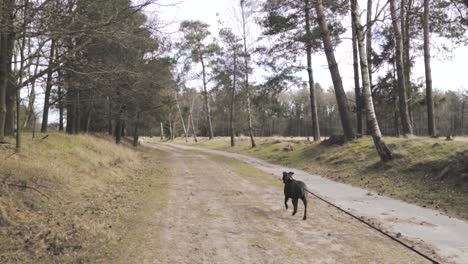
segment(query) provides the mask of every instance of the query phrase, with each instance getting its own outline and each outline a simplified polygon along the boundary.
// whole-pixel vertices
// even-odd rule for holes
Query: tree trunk
[[[73,134],[78,134],[81,130],[81,126],[80,122],[81,118],[81,109],[80,100],[81,102],[80,95],[80,91],[81,90],[77,89],[75,91],[75,103],[74,101],[75,107],[74,106],[75,114],[74,112],[75,118],[75,120],[74,118],[75,124]]]
[[[322,38],[330,72],[335,90],[335,94],[337,102],[342,126],[344,134],[346,141],[350,141],[354,139],[355,135],[351,123],[351,117],[350,113],[347,99],[346,94],[344,90],[342,81],[338,66],[334,54],[333,46],[328,28],[326,19],[324,15],[323,4],[323,0],[316,0],[316,10],[318,23],[320,27],[321,33]]]
[[[55,44],[56,41],[53,39],[51,40],[50,55],[49,59],[48,68],[49,68],[47,74],[46,86],[44,102],[43,114],[41,130],[41,133],[47,133],[48,122],[48,118],[50,103],[50,97],[52,86],[52,77],[54,60]]]
[[[370,84],[369,79],[369,72],[367,62],[367,58],[366,49],[364,43],[364,36],[362,27],[360,21],[360,15],[357,0],[351,0],[351,12],[355,14],[353,16],[355,22],[357,38],[359,50],[361,69],[361,73],[363,85],[363,96],[364,104],[366,108],[367,115],[369,122],[372,138],[377,151],[382,161],[388,161],[392,159],[392,153],[388,147],[385,144],[383,140],[374,109],[373,100],[371,94]]]
[[[190,118],[192,126],[194,141],[197,142],[198,142],[196,131],[193,119],[193,115],[191,114],[190,113]]]
[[[63,95],[62,88],[59,84],[57,92],[58,94],[58,98],[59,116],[59,131],[62,132],[64,131],[64,121],[63,123],[64,116],[64,112]]]
[[[115,131],[115,140],[116,144],[120,144],[122,135],[122,129],[121,122],[122,124],[121,118],[121,114],[119,111],[119,113],[116,120]]]
[[[10,69],[8,75],[9,82],[8,80],[7,91],[6,111],[5,130],[5,135],[8,136],[14,136],[15,132],[15,113],[16,91],[16,80],[14,80],[14,76],[12,74]],[[11,66],[11,59],[9,63]],[[15,71],[16,73],[16,68]]]
[[[75,116],[74,115],[74,107],[75,109],[74,101],[73,96],[74,98],[74,90],[72,86],[70,84],[70,79],[68,79],[67,91],[66,100],[66,110],[67,108],[66,117],[67,122],[66,129],[66,133],[69,134],[73,134],[75,121],[74,123],[74,120]]]
[[[399,115],[398,110],[398,98],[396,95],[394,98],[395,109],[394,112],[394,136],[396,137],[400,137],[401,133],[400,132]]]
[[[197,142],[198,142],[197,138],[196,131],[193,119],[193,112],[194,102],[197,95],[197,93],[195,92],[192,98],[192,100],[190,110],[188,123],[191,124],[193,132],[194,141]]]
[[[465,135],[464,128],[464,119],[466,104],[466,99],[464,95],[462,97],[462,103],[460,117],[460,134],[461,136]]]
[[[214,138],[213,128],[212,127],[212,123],[211,110],[209,100],[209,96],[207,88],[206,71],[206,67],[202,55],[200,55],[200,60],[202,67],[202,74],[203,82],[204,96],[205,106],[207,113],[207,118],[209,137],[210,140]]]
[[[164,131],[163,122],[160,122],[160,139],[163,140],[164,140]]]
[[[366,49],[367,59],[369,74],[369,84],[372,92],[372,83],[373,85],[372,78],[373,74],[372,67],[373,66],[372,61],[372,28],[373,24],[372,19],[372,10],[373,2],[372,0],[368,0],[367,5],[367,13],[366,44]]]
[[[170,112],[169,115],[169,129],[170,139],[173,140],[174,140],[174,133],[172,125],[172,116]]]
[[[401,0],[400,14],[401,22],[402,33],[403,43],[403,59],[404,69],[405,85],[407,94],[408,102],[408,112],[410,121],[413,126],[412,102],[411,79],[411,70],[410,47],[411,49],[410,42],[410,27],[411,11],[413,3],[413,0]]]
[[[21,43],[20,50],[20,67],[18,77],[18,85],[13,85],[16,89],[16,152],[19,152],[21,148],[21,135],[20,116],[21,94],[21,84],[23,83],[24,67],[25,56],[24,52],[26,47],[26,36],[27,18],[26,14],[28,13],[29,1],[25,0],[24,7],[24,15],[22,33]]]
[[[319,124],[318,116],[317,111],[317,105],[316,101],[314,81],[313,77],[312,60],[312,45],[309,39],[306,43],[307,63],[307,67],[308,79],[310,95],[311,115],[312,129],[312,135],[315,142],[317,142],[321,140]],[[305,30],[308,37],[309,38],[312,36],[310,21],[310,8],[311,10],[310,0],[305,0]]]
[[[12,21],[13,13],[15,8],[14,4],[14,0],[3,0],[0,4],[0,25],[2,25],[0,29],[0,142],[4,142],[5,133],[5,129],[7,109],[6,107],[7,99],[7,89],[10,76],[11,66],[11,56],[13,47],[10,43],[13,41],[14,37],[11,32],[13,32],[13,19]]]
[[[87,111],[85,115],[85,117],[83,121],[83,130],[85,133],[89,133],[90,129],[91,120],[92,112],[92,104]]]
[[[360,84],[359,69],[359,57],[357,44],[356,25],[355,26],[354,12],[351,12],[352,32],[352,38],[353,60],[354,78],[355,92],[356,110],[357,130],[357,134],[364,135],[362,120],[362,100]],[[369,53],[368,54],[369,57]]]
[[[14,72],[17,72],[17,67],[16,69],[17,63],[13,64],[13,55],[16,59],[17,51],[18,51],[15,47],[15,34],[10,32],[8,39],[8,44],[7,49],[8,53],[7,58],[9,67],[7,67],[7,77],[8,81],[6,95],[6,108],[5,131],[5,135],[10,136],[14,136],[15,132],[15,113],[16,91],[17,87],[16,86],[16,82],[15,78],[12,73],[11,66],[12,64],[15,67]]]
[[[24,125],[23,128],[31,127],[32,125],[31,123],[33,119],[33,115],[35,115],[34,105],[36,97],[35,89],[36,81],[37,80],[33,80],[31,84],[31,89],[30,93],[28,97],[28,106]],[[34,71],[34,75],[36,76],[38,72],[40,60],[38,55]]]
[[[230,133],[231,147],[235,147],[235,140],[234,121],[234,117],[235,97],[236,88],[237,70],[237,54],[235,50],[234,52],[234,58],[233,73],[233,77],[231,94],[231,98],[230,117]]]
[[[110,135],[114,134],[111,132],[113,131],[112,118],[112,99],[109,95],[107,98],[108,104],[107,122],[107,126],[108,134]]]
[[[138,111],[136,119],[136,123],[134,124],[133,141],[133,146],[136,147],[138,146],[139,137],[138,133],[138,128],[140,120],[140,114]]]
[[[63,79],[62,70],[58,68],[57,73],[57,93],[58,101],[57,101],[59,112],[59,131],[62,132],[64,131],[64,121],[63,123],[64,115],[64,94],[62,84],[63,86]],[[55,57],[55,61],[59,61],[59,50],[56,46]]]
[[[5,133],[4,128],[5,130],[6,106],[6,89],[8,83],[7,78],[7,72],[6,70],[9,65],[6,59],[7,57],[7,34],[2,29],[0,32],[0,143],[4,142]],[[4,21],[3,6],[0,6],[0,12],[1,16],[0,17],[1,25]]]
[[[428,130],[429,136],[433,137],[436,136],[435,122],[434,111],[434,105],[432,91],[432,81],[431,66],[430,43],[430,39],[429,16],[429,0],[424,0],[424,20],[423,24],[424,30],[424,58],[425,68],[426,90],[427,117],[428,119]]]
[[[402,126],[402,131],[404,136],[411,136],[413,133],[412,127],[409,116],[408,103],[405,80],[404,76],[403,53],[403,42],[401,32],[399,27],[395,4],[395,0],[390,0],[390,7],[392,19],[393,30],[395,35],[396,53],[395,55],[396,59],[398,85],[399,99],[399,106],[400,118]]]
[[[17,153],[20,152],[21,146],[21,135],[20,116],[21,96],[20,94],[21,90],[19,86],[17,90],[16,88],[16,127],[15,148]],[[22,51],[21,60],[21,72],[24,65],[24,61],[23,63],[24,55],[24,51]],[[19,82],[21,85],[22,81],[22,73],[20,73]]]
[[[174,95],[175,97],[176,106],[178,110],[179,115],[183,128],[184,132],[185,142],[188,142],[188,132],[186,128],[185,122],[183,118],[182,113],[178,100],[177,95],[177,93],[176,90]]]
[[[256,147],[256,144],[253,131],[252,122],[251,101],[251,97],[249,85],[249,62],[250,54],[248,53],[247,42],[246,24],[247,25],[245,14],[245,4],[244,0],[241,0],[240,3],[242,23],[243,36],[244,52],[245,75],[245,79],[244,88],[246,90],[247,94],[247,107],[248,121],[248,125],[249,135],[251,143],[251,147],[254,148]]]

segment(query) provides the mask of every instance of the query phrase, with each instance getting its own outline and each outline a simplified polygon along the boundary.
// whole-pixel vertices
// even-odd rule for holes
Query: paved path
[[[165,144],[179,149],[190,150],[195,150],[237,159],[254,167],[280,178],[282,171],[294,171],[296,179],[304,181],[310,190],[331,202],[357,215],[368,219],[389,232],[395,234],[429,255],[434,252],[443,258],[444,262],[468,264],[468,222],[447,216],[437,211],[421,207],[388,197],[378,195],[367,190],[332,181],[326,178],[299,170],[269,163],[259,159],[239,154],[191,146],[171,144]]]

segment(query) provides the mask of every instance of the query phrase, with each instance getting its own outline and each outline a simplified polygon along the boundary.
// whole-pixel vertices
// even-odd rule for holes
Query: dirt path
[[[130,247],[131,254],[124,254],[128,257],[120,261],[124,263],[357,263],[426,263],[425,260],[341,213],[310,198],[308,221],[301,221],[303,208],[300,204],[298,216],[291,216],[291,210],[284,210],[281,185],[279,181],[236,160],[178,149],[165,145],[157,145],[156,148],[167,151],[169,164],[172,169],[168,186],[166,204],[146,220],[144,242],[135,247]]]
[[[176,148],[186,150],[194,150],[216,155],[234,158],[267,173],[274,173],[285,170],[294,170],[296,178],[306,182],[309,189],[337,205],[378,224],[382,228],[406,241],[421,251],[431,256],[439,255],[445,263],[468,263],[468,222],[447,216],[440,212],[404,202],[390,197],[377,195],[366,190],[330,180],[318,175],[313,175],[303,171],[269,163],[259,159],[239,154],[183,145],[170,145]]]

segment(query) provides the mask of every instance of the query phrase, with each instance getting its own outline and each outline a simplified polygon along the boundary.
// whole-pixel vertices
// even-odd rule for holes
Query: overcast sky
[[[157,7],[157,14],[161,20],[168,24],[164,30],[168,33],[176,34],[180,22],[184,20],[201,20],[211,25],[210,30],[214,35],[217,31],[218,18],[224,21],[225,25],[230,26],[230,21],[234,20],[232,11],[238,0],[182,0],[177,6],[165,7]],[[468,80],[467,74],[468,46],[458,48],[453,51],[453,56],[451,60],[442,60],[437,58],[437,56],[433,56],[432,63],[433,84],[434,88],[442,90],[457,90],[468,87],[466,83]],[[348,30],[342,43],[337,48],[335,52],[346,91],[353,89],[353,80],[352,51],[350,39],[350,30]],[[325,56],[324,54],[315,54],[313,58],[314,79],[324,87],[330,87],[332,83]],[[422,57],[416,59],[415,67],[413,69],[412,79],[415,80],[424,76],[424,66]],[[254,76],[256,81],[261,81],[262,77],[259,73]],[[259,32],[252,32],[252,39],[256,38],[255,33],[259,34]],[[306,80],[306,71],[300,75]],[[361,4],[361,11],[366,6]],[[234,22],[231,27],[236,27]],[[172,0],[164,0],[169,3]],[[362,21],[366,20],[364,15]],[[361,0],[359,1],[365,3],[365,1]]]

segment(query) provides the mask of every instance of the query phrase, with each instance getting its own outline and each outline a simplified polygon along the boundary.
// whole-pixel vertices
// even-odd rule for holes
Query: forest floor
[[[218,137],[211,141],[206,138],[199,138],[199,143],[194,143],[192,138],[187,144],[182,138],[178,138],[172,142],[243,154],[292,168],[323,176],[335,181],[371,190],[379,194],[396,198],[425,207],[441,211],[451,216],[463,219],[468,219],[468,139],[457,137],[453,141],[416,137],[408,139],[387,137],[386,142],[394,153],[395,160],[385,163],[381,162],[375,150],[371,138],[365,137],[341,146],[334,145],[326,146],[308,141],[306,138],[291,138],[279,137],[257,138],[257,147],[252,149],[250,145],[250,139],[246,137],[236,138],[236,147],[230,147],[230,137]],[[161,142],[158,138],[146,138],[147,141]]]

